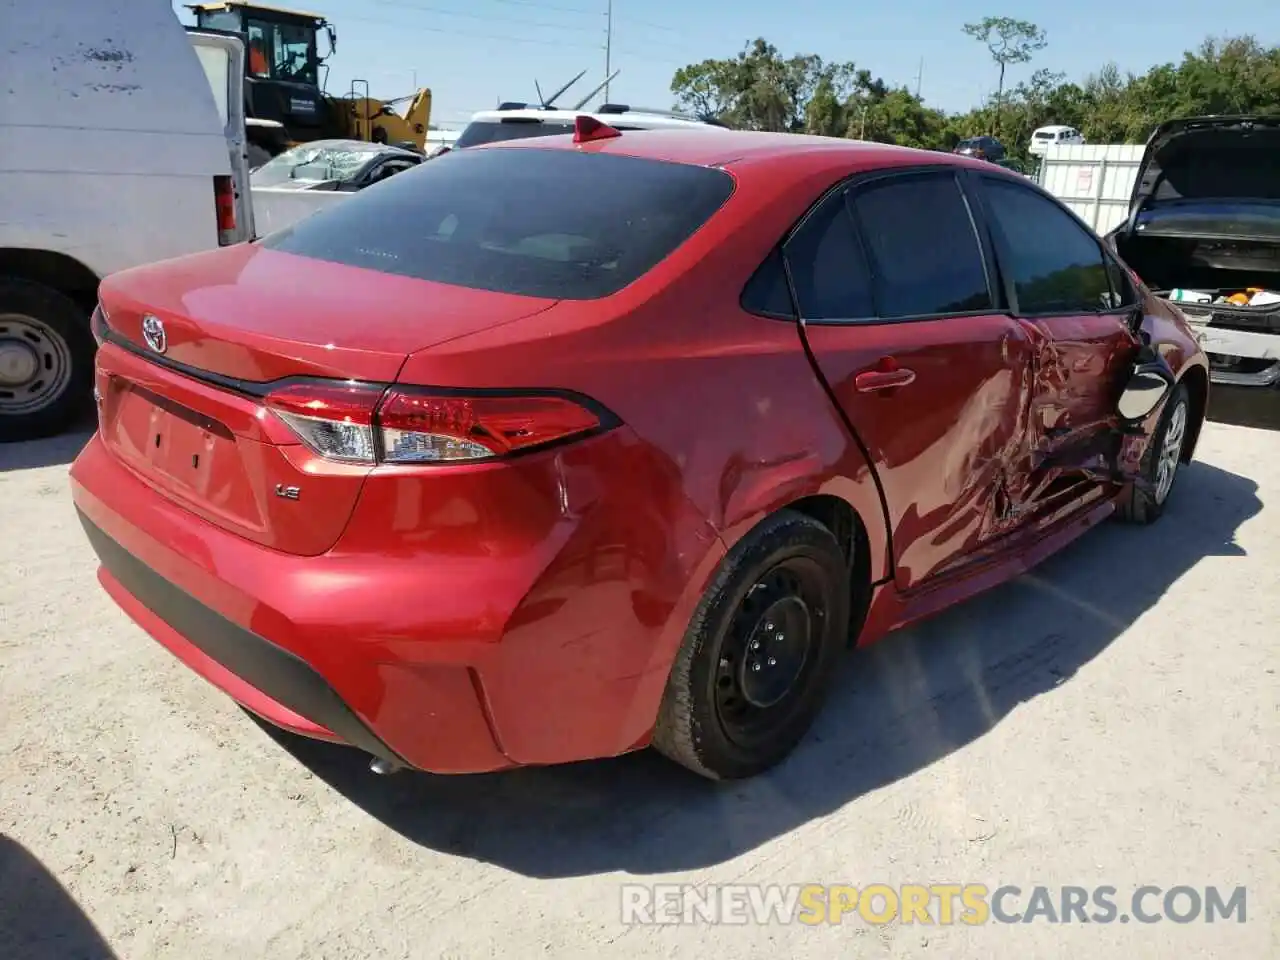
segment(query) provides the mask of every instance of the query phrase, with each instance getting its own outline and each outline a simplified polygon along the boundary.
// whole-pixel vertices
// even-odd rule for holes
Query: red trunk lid
[[[112,331],[146,350],[141,328],[143,314],[154,314],[165,326],[165,358],[210,373],[259,382],[290,376],[316,376],[391,382],[409,352],[543,311],[558,301],[475,290],[310,259],[244,244],[147,266],[110,276],[101,287]]]
[[[268,382],[294,376],[393,382],[406,358],[413,351],[547,310],[557,301],[473,290],[307,259],[245,245],[140,268],[112,276],[100,288],[110,334],[98,356],[99,426],[108,448],[146,484],[209,522],[285,553],[320,554],[335,544],[352,512],[369,467],[328,461],[315,454],[263,404]],[[148,314],[163,326],[163,344],[158,344],[153,321],[151,344],[142,328]]]

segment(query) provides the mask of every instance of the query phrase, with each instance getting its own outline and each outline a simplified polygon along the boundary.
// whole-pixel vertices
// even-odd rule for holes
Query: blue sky
[[[893,83],[914,87],[922,59],[921,92],[927,102],[951,111],[966,109],[994,90],[996,73],[984,48],[961,33],[961,24],[990,15],[1005,15],[1033,21],[1046,30],[1049,43],[1031,65],[1012,68],[1013,84],[1043,65],[1079,80],[1109,60],[1135,72],[1174,59],[1209,35],[1252,33],[1266,44],[1280,43],[1280,1],[1271,0],[1161,0],[1140,6],[1109,0],[1020,0],[895,0],[858,4],[843,0],[643,0],[613,0],[613,66],[622,70],[610,90],[611,101],[669,108],[671,75],[679,66],[706,58],[732,57],[749,40],[762,35],[786,54],[814,52],[829,60],[852,61]],[[368,79],[374,96],[389,97],[411,91],[414,80],[434,91],[433,122],[458,127],[473,110],[492,108],[498,99],[533,99],[535,77],[548,93],[584,68],[589,72],[561,101],[571,103],[604,78],[605,0],[297,0],[264,0],[275,5],[305,9],[328,17],[338,27],[338,52],[330,62],[329,91],[346,91],[353,76]]]

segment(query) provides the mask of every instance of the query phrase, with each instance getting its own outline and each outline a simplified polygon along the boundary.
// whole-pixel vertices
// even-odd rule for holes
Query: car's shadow
[[[13,839],[0,834],[0,957],[15,960],[114,960],[116,955],[72,897],[35,856]]]
[[[65,464],[72,462],[91,437],[95,426],[91,417],[70,431],[47,439],[18,442],[0,442],[0,473]]]
[[[394,830],[425,847],[488,861],[525,875],[543,877],[582,875],[614,870],[646,874],[696,868],[725,861],[929,765],[989,731],[1020,704],[1060,686],[1113,641],[1203,557],[1244,555],[1234,538],[1238,526],[1261,509],[1254,482],[1202,463],[1186,467],[1164,519],[1148,529],[1105,523],[1033,573],[851,656],[831,702],[805,744],[782,767],[753,781],[725,784],[705,782],[648,751],[610,760],[478,776],[450,777],[405,773],[384,779],[367,771],[367,758],[351,749],[296,738],[262,725],[286,749],[339,792]]]

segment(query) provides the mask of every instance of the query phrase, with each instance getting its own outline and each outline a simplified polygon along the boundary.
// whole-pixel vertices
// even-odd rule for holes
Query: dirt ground
[[[356,752],[273,735],[184,668],[115,609],[94,581],[94,560],[69,505],[66,468],[85,435],[0,449],[0,956],[3,960],[438,957],[968,957],[1280,957],[1280,778],[1277,774],[1280,702],[1280,433],[1212,424],[1162,523],[1146,531],[1107,524],[1023,579],[849,659],[838,693],[803,750],[770,777],[725,787],[702,782],[647,753],[605,762],[481,777],[372,776]],[[1247,887],[1246,923],[908,925],[624,926],[621,917],[622,883],[958,883],[1117,886],[1121,900],[1139,884]]]

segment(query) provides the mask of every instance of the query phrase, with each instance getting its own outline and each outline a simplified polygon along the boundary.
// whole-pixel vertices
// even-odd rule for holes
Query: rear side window
[[[723,170],[637,158],[546,149],[496,149],[453,151],[326,208],[261,241],[264,247],[326,261],[476,289],[554,299],[585,300],[612,295],[654,267],[704,224],[731,195],[735,182]]]
[[[741,300],[741,304],[745,310],[763,316],[785,319],[795,319],[795,314],[788,285],[785,266],[780,248],[776,248],[759,267],[745,286]]]
[[[1114,308],[1111,283],[1100,246],[1096,238],[1053,202],[1028,188],[1010,181],[984,178],[984,189],[993,227],[1003,239],[1002,259],[1014,284],[1020,313],[1032,315],[1094,313]]]
[[[898,178],[867,186],[853,195],[852,206],[868,249],[874,278],[873,292],[877,316],[888,319],[969,313],[993,308],[982,252],[961,188],[951,174]]]
[[[561,122],[546,122],[538,120],[511,119],[503,121],[473,121],[467,125],[457,139],[455,146],[463,148],[488,143],[571,133],[575,130],[572,125]]]
[[[828,198],[807,218],[787,244],[784,252],[789,266],[801,317],[810,320],[868,318],[874,316],[870,277],[863,249],[846,206],[844,193],[840,192]]]

